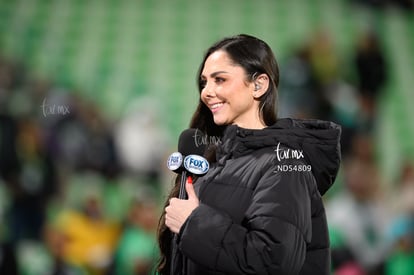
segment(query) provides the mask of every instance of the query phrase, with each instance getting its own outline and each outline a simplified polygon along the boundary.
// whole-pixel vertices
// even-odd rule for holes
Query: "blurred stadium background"
[[[204,51],[214,42],[222,37],[242,33],[252,34],[266,41],[273,48],[282,70],[280,116],[299,116],[294,110],[301,109],[300,100],[289,96],[289,91],[295,91],[295,78],[300,76],[293,62],[306,47],[306,56],[319,75],[318,88],[323,87],[324,104],[330,105],[328,112],[310,112],[300,116],[328,118],[345,125],[349,135],[344,154],[352,163],[349,170],[343,169],[327,200],[333,201],[347,191],[348,178],[364,176],[377,179],[384,193],[381,201],[391,213],[404,176],[413,173],[409,165],[414,156],[414,107],[414,18],[412,1],[282,0],[237,1],[141,0],[30,0],[0,0],[0,241],[0,274],[146,274],[156,254],[153,234],[166,189],[170,188],[172,175],[164,168],[165,159],[175,148],[179,133],[186,128],[198,99],[195,76]],[[399,231],[411,232],[409,245],[392,249],[368,259],[361,257],[347,241],[347,235],[332,224],[332,243],[339,248],[332,271],[342,275],[341,268],[354,268],[355,274],[414,274],[412,265],[401,263],[413,261],[412,227],[394,226],[393,218],[406,213],[397,210],[397,214],[380,218],[391,221],[386,224],[395,237]],[[384,66],[373,63],[382,70],[377,90],[364,102],[356,61],[357,50],[368,32],[377,34]],[[366,169],[367,157],[379,177],[372,176]],[[378,247],[386,246],[389,234],[381,237]],[[343,87],[332,93],[331,85]],[[373,244],[370,250],[382,250]],[[346,217],[351,224],[355,217]],[[332,221],[341,220],[333,214]]]

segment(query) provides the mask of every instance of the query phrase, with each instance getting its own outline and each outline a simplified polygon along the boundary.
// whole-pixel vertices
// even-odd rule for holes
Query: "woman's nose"
[[[213,85],[211,85],[207,83],[206,84],[204,88],[203,87],[202,93],[207,97],[213,97],[214,95],[214,90],[212,86]]]

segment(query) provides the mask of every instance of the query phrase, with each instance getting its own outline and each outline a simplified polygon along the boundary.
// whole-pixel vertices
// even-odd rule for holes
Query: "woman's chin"
[[[219,126],[227,125],[228,124],[225,120],[217,118],[214,118],[214,123]]]

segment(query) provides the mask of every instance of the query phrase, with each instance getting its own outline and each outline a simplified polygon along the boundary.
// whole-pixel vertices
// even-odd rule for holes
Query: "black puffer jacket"
[[[217,150],[217,162],[213,164],[206,176],[196,181],[195,186],[201,204],[194,210],[181,229],[178,240],[178,244],[181,255],[179,267],[184,273],[197,275],[208,274],[316,274],[320,275],[329,274],[330,264],[329,243],[326,219],[321,197],[331,186],[336,176],[340,162],[340,150],[339,145],[340,127],[334,123],[314,120],[303,120],[281,119],[274,125],[261,130],[250,130],[228,125],[221,143]]]

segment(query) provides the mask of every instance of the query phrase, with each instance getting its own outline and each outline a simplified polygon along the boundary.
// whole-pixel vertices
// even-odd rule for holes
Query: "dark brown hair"
[[[207,58],[213,53],[220,50],[226,52],[234,63],[242,67],[246,73],[246,80],[249,82],[254,81],[256,76],[262,74],[266,74],[269,78],[269,86],[267,91],[260,98],[259,108],[260,116],[264,123],[269,126],[275,123],[277,118],[276,114],[277,98],[277,89],[279,82],[279,71],[277,63],[271,48],[263,41],[250,35],[242,34],[225,38],[217,42],[208,49],[200,65],[197,77],[198,90],[200,94],[203,87],[201,76]],[[213,117],[211,112],[206,105],[200,99],[195,112],[192,117],[189,127],[199,129],[209,136],[221,137],[226,126],[219,126],[214,123]],[[158,274],[169,274],[170,256],[172,233],[165,225],[165,211],[160,218],[158,230],[158,240],[160,251],[160,259],[157,268]],[[164,207],[168,206],[169,198],[178,197],[180,177],[178,176],[175,181],[175,184],[165,203]],[[214,162],[214,144],[206,150],[205,156],[210,162]]]

